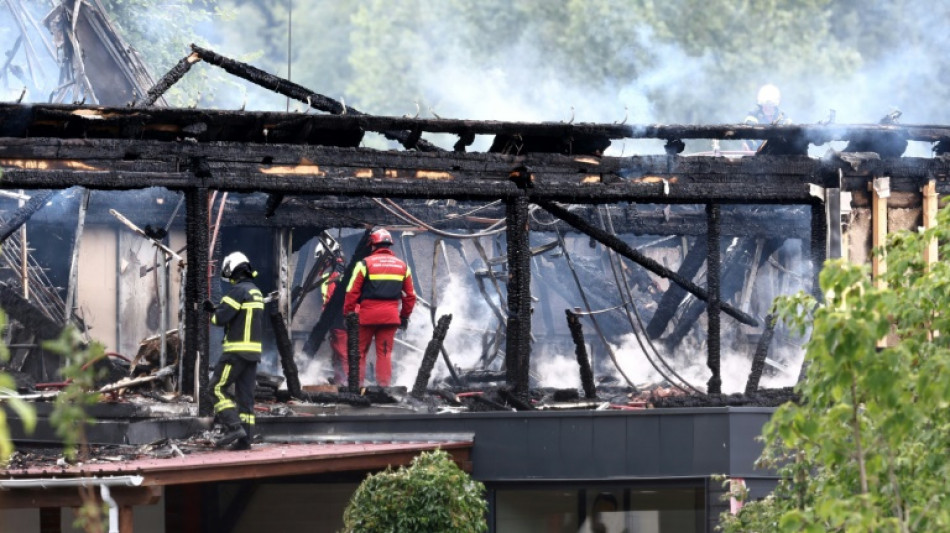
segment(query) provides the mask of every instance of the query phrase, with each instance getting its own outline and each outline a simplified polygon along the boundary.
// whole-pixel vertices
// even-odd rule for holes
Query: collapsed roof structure
[[[260,429],[268,443],[327,441],[326,435],[345,435],[357,442],[394,442],[411,435],[457,447],[460,459],[499,498],[512,483],[622,484],[628,492],[686,479],[695,501],[687,530],[706,531],[720,506],[712,474],[770,480],[752,467],[758,448],[753,439],[770,410],[747,405],[771,405],[794,397],[788,390],[762,392],[759,381],[769,367],[796,376],[800,359],[771,349],[778,336],[768,309],[773,297],[800,289],[817,292],[818,266],[830,255],[864,261],[889,229],[933,224],[938,195],[950,188],[950,128],[941,126],[863,125],[713,126],[502,122],[374,116],[206,48],[196,47],[152,87],[125,90],[111,105],[0,103],[0,165],[5,192],[14,189],[0,239],[12,239],[27,221],[42,234],[29,237],[37,256],[44,238],[58,239],[52,261],[31,256],[25,233],[4,250],[8,270],[0,287],[0,305],[16,323],[12,370],[21,372],[21,396],[42,401],[57,393],[57,363],[36,341],[55,337],[67,322],[108,347],[110,366],[124,369],[99,386],[109,400],[93,409],[99,421],[87,434],[94,445],[140,445],[201,434],[213,412],[207,379],[217,350],[198,302],[218,290],[211,281],[223,246],[254,246],[252,260],[263,267],[277,297],[271,317],[272,374],[259,380],[259,393],[281,401],[265,404]],[[427,317],[413,319],[417,335],[403,342],[406,386],[387,389],[326,382],[325,373],[302,381],[302,369],[320,353],[331,318],[314,297],[319,273],[318,235],[335,234],[352,266],[361,255],[361,234],[372,224],[392,227],[414,272]],[[301,103],[304,111],[289,113],[155,107],[167,89],[199,63],[208,63]],[[161,466],[118,468],[118,476],[143,467],[153,487],[240,480],[241,462],[183,481],[159,482]],[[684,154],[685,140],[727,141],[767,140],[756,154]],[[743,395],[723,396],[723,353],[739,352],[747,373]],[[550,386],[541,366],[573,354],[568,385]],[[663,145],[660,155],[616,155],[608,147],[643,140]],[[629,374],[631,352],[647,361],[657,381],[645,384]],[[7,472],[12,480],[47,479],[54,471],[28,464]],[[37,444],[58,441],[46,423],[33,434],[17,433],[19,442]],[[908,142],[929,143],[936,157],[902,157]],[[92,480],[106,471],[60,468],[59,476]],[[364,146],[374,133],[402,147],[384,150]],[[632,334],[640,349],[620,354],[621,334]],[[315,454],[299,474],[325,472]],[[836,145],[822,158],[810,157],[809,147]],[[483,309],[460,320],[446,309]],[[155,501],[142,490],[126,506]],[[499,504],[496,517],[525,514]],[[86,226],[111,228],[105,235],[83,234]],[[101,95],[89,76],[82,93]],[[382,463],[366,462],[352,471],[379,469]],[[589,325],[599,340],[586,342],[583,328]],[[452,138],[451,149],[425,137]],[[463,295],[459,308],[449,304],[454,290]],[[118,362],[138,351],[128,371]],[[699,367],[705,383],[683,370]],[[462,329],[452,349],[445,340]],[[290,475],[277,467],[266,477]],[[96,1],[79,11],[95,13]],[[885,265],[873,258],[875,274]]]

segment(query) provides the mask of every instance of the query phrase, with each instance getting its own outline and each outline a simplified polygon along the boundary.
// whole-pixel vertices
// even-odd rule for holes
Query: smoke
[[[612,344],[621,368],[636,384],[655,383],[666,380],[649,361],[632,332],[621,337],[618,344]],[[675,358],[661,352],[661,356],[667,361],[675,372],[690,385],[704,391],[707,383],[712,374],[706,365],[707,353],[704,346],[694,345],[680,352],[689,355]],[[804,353],[800,348],[784,347],[781,357],[776,356],[774,347],[770,358],[772,370],[764,373],[760,383],[760,388],[774,388],[791,386],[796,383]],[[751,368],[751,359],[748,353],[723,350],[720,360],[720,372],[723,393],[739,393],[744,392]],[[660,362],[656,361],[666,375],[673,377]],[[619,371],[612,374],[619,378]]]
[[[477,368],[482,354],[481,346],[483,333],[489,329],[494,330],[497,324],[489,306],[478,294],[469,278],[454,273],[449,276],[446,286],[438,294],[436,319],[446,314],[452,314],[452,321],[443,345],[453,364],[463,369]],[[396,337],[419,349],[409,349],[397,342],[393,357],[393,384],[411,387],[415,380],[425,349],[432,337],[433,328],[428,309],[418,301],[406,332],[398,332]],[[440,355],[433,370],[430,385],[449,376],[448,369]]]

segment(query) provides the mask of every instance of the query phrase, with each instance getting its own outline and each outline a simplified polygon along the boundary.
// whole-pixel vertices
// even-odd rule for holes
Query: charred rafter
[[[40,104],[36,105],[0,104],[0,136],[40,136],[44,126],[53,130],[82,132],[84,137],[167,138],[177,133],[192,133],[191,137],[201,141],[227,141],[229,135],[264,135],[258,124],[278,124],[302,118],[314,128],[331,131],[371,131],[381,133],[397,131],[402,133],[400,141],[408,140],[412,132],[457,134],[466,138],[472,135],[495,135],[509,138],[590,139],[716,139],[722,140],[773,139],[819,145],[834,141],[854,141],[853,151],[871,151],[877,145],[876,140],[885,141],[889,148],[894,142],[915,141],[938,143],[950,140],[950,127],[925,125],[786,125],[779,126],[737,125],[618,125],[614,124],[543,122],[537,123],[394,117],[367,115],[349,107],[345,115],[313,115],[297,113],[261,112],[197,109],[137,108]],[[297,86],[299,90],[287,95],[306,103],[309,96],[312,107],[339,114],[342,104]],[[881,157],[895,157],[894,149],[887,149]],[[551,152],[560,152],[566,147],[554,144]],[[308,144],[307,139],[297,139],[294,144]],[[242,131],[226,131],[226,124]],[[313,97],[327,99],[325,106]],[[419,140],[419,147],[427,141]]]
[[[351,116],[363,116],[362,112],[327,97],[314,92],[288,80],[283,79],[241,62],[226,57],[206,49],[192,45],[192,49],[200,58],[209,63],[220,67],[231,74],[283,95],[300,101],[320,110],[336,114],[345,114]],[[422,132],[422,128],[409,128],[405,131],[385,129],[378,131],[388,138],[400,142],[408,149],[414,149],[422,151],[441,151],[442,149],[420,138]]]
[[[510,155],[447,152],[439,153],[398,152],[323,146],[270,145],[254,143],[205,143],[91,139],[78,141],[50,138],[6,139],[0,140],[0,163],[7,186],[29,188],[62,188],[79,184],[96,189],[128,189],[162,186],[175,189],[205,186],[228,190],[304,194],[328,194],[386,196],[380,189],[404,190],[393,197],[448,198],[505,198],[516,191],[504,178],[515,168],[526,168],[533,181],[532,195],[581,200],[588,196],[591,202],[634,200],[673,203],[716,201],[720,203],[793,203],[808,196],[808,185],[836,187],[840,177],[844,190],[865,190],[870,175],[889,175],[893,191],[915,191],[930,178],[935,179],[939,193],[950,193],[950,162],[943,158],[854,159],[843,156],[823,159],[765,156],[735,160],[713,157],[638,156],[618,158],[546,154]],[[181,169],[192,168],[193,160],[201,160],[206,168],[201,180]]]

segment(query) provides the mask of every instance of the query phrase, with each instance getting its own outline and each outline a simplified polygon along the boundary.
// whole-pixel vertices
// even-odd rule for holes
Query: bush
[[[483,497],[484,485],[474,480],[454,463],[448,453],[442,450],[419,454],[409,467],[401,467],[395,471],[390,468],[366,478],[358,488],[344,512],[344,533],[396,532],[400,533],[483,532],[488,530],[486,519],[487,503]]]

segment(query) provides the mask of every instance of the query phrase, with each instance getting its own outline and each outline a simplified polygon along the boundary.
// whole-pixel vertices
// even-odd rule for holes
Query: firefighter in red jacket
[[[333,359],[332,363],[333,369],[334,383],[338,385],[346,383],[348,371],[347,342],[347,337],[342,313],[331,324],[329,333],[330,343]],[[332,270],[320,287],[323,300],[322,310],[326,312],[328,304],[334,293],[339,287],[344,270],[343,265],[344,260],[342,255],[337,255],[333,261]]]
[[[366,360],[370,344],[375,338],[376,356],[376,385],[387,387],[391,385],[391,357],[396,330],[406,328],[416,300],[409,267],[390,250],[393,240],[389,232],[382,228],[376,228],[371,233],[368,239],[373,252],[356,266],[349,283],[345,297],[344,313],[357,312],[359,316],[360,380],[362,384],[365,374]]]

